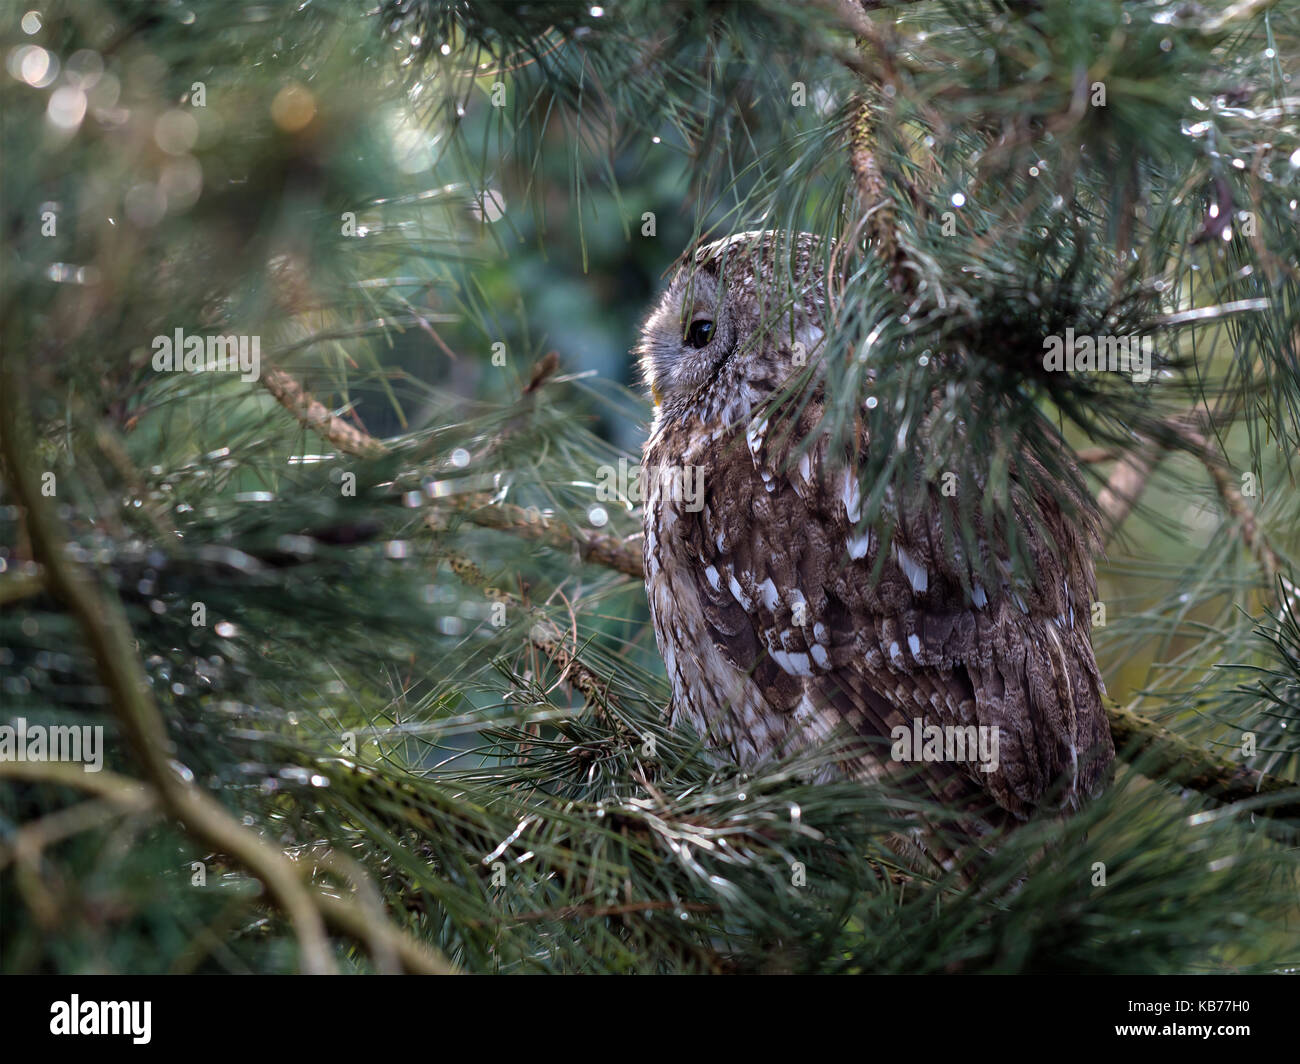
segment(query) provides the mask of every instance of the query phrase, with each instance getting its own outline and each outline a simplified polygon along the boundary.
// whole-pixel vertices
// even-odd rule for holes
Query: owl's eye
[[[712,337],[714,329],[714,323],[706,319],[696,319],[690,324],[685,337],[686,342],[689,346],[698,349],[707,345]]]

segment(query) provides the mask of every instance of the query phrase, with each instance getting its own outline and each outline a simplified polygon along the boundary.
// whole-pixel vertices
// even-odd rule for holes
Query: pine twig
[[[1136,505],[1156,467],[1164,456],[1165,448],[1151,440],[1144,440],[1140,444],[1118,456],[1118,461],[1106,484],[1098,493],[1097,504],[1101,514],[1103,535],[1107,542],[1116,534]]]
[[[1199,28],[1199,33],[1207,37],[1211,37],[1237,29],[1239,24],[1259,16],[1275,6],[1278,0],[1240,0]]]
[[[491,585],[486,575],[474,561],[461,553],[443,550],[442,554],[457,577],[468,586],[482,590],[486,596],[495,601],[510,603],[527,614],[533,622],[529,631],[529,643],[559,668],[558,684],[566,684],[581,694],[588,704],[600,711],[604,710],[606,702],[605,683],[597,674],[580,661],[575,652],[568,647],[564,631],[540,610],[529,606],[517,597]]]
[[[879,118],[877,111],[887,97],[883,89],[897,84],[893,51],[856,0],[839,0],[844,19],[855,34],[858,47],[864,58],[863,79],[867,84],[863,92],[855,97],[848,134],[849,163],[858,202],[859,219],[847,244],[855,246],[859,232],[864,232],[871,250],[889,271],[889,283],[895,291],[902,293],[912,288],[906,255],[900,243],[894,203],[879,163]],[[865,64],[868,48],[874,53],[877,62],[869,67]]]
[[[1159,724],[1141,717],[1124,708],[1108,708],[1111,730],[1117,750],[1127,749],[1131,759],[1144,758],[1148,773],[1168,782],[1201,792],[1220,802],[1229,803],[1258,798],[1286,796],[1286,800],[1262,805],[1253,811],[1262,816],[1287,819],[1300,819],[1300,784],[1270,776],[1243,764],[1214,754],[1181,738]]]
[[[536,540],[556,549],[573,550],[584,560],[637,577],[642,577],[642,560],[639,546],[612,535],[571,529],[535,511],[510,504],[487,504],[483,495],[474,494],[445,500],[447,505],[478,526],[510,532],[522,538]],[[361,429],[332,414],[293,377],[282,369],[272,368],[263,373],[262,382],[269,392],[300,422],[344,453],[361,458],[375,458],[391,453],[386,445]],[[545,359],[525,392],[534,391],[550,373]]]
[[[45,815],[16,829],[0,847],[0,871],[12,863],[14,867],[14,881],[37,925],[46,930],[58,925],[62,899],[57,888],[40,876],[41,859],[44,851],[61,840],[93,829],[125,813],[144,814],[156,811],[156,803],[147,788],[128,784],[115,793],[106,793],[104,781],[96,780],[99,786],[91,799]],[[0,778],[41,779],[46,769],[54,769],[53,776],[59,782],[78,786],[86,774],[80,766],[50,762],[18,762],[0,761]]]
[[[522,538],[538,541],[557,549],[575,551],[583,560],[639,578],[643,577],[643,563],[641,549],[635,538],[627,540],[609,534],[587,532],[573,529],[536,512],[511,504],[474,505],[475,500],[467,499],[454,504],[466,519],[479,526],[510,532]]]
[[[484,506],[482,496],[474,495],[451,501],[453,506],[468,520],[480,526],[505,531],[560,549],[573,549],[586,561],[639,577],[643,575],[641,550],[612,535],[577,532],[532,511],[510,504]],[[501,601],[511,602],[537,616],[529,634],[530,643],[560,669],[560,680],[579,692],[588,703],[600,708],[604,705],[604,683],[566,647],[564,633],[553,622],[503,590],[493,588],[477,564],[460,553],[445,552],[449,563],[459,579]],[[385,444],[332,414],[285,371],[275,368],[263,373],[263,383],[271,393],[299,421],[345,453],[365,458],[389,453]],[[537,369],[527,391],[535,390],[555,368],[547,359]],[[442,517],[432,514],[426,522],[433,531],[442,531]]]
[[[1227,464],[1223,456],[1204,433],[1184,421],[1175,422],[1174,429],[1187,443],[1190,449],[1204,464],[1224,505],[1237,521],[1242,540],[1255,557],[1271,584],[1276,586],[1284,565],[1281,558],[1271,546],[1261,532],[1255,515],[1228,474]]]
[[[388,453],[388,448],[374,437],[332,413],[309,393],[293,376],[276,367],[267,367],[261,375],[262,383],[281,405],[303,424],[343,452],[366,458],[380,457]]]
[[[1257,518],[1232,480],[1225,458],[1208,436],[1208,412],[1202,410],[1199,414],[1181,414],[1163,420],[1160,425],[1167,438],[1159,440],[1146,438],[1133,449],[1119,456],[1119,462],[1106,485],[1097,496],[1108,540],[1131,512],[1157,465],[1168,452],[1172,443],[1178,443],[1204,465],[1225,507],[1236,520],[1243,542],[1255,557],[1270,584],[1276,586],[1280,578],[1288,588],[1291,582],[1281,575],[1285,565],[1259,529]],[[1098,455],[1091,460],[1105,460],[1106,456]]]

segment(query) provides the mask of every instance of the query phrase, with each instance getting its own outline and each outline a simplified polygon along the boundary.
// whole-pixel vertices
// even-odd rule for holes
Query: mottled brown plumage
[[[862,487],[853,461],[835,460],[819,430],[825,396],[815,373],[796,423],[774,424],[765,400],[819,355],[827,323],[816,237],[750,233],[706,246],[685,262],[644,328],[638,353],[658,406],[644,461],[646,587],[658,642],[672,684],[672,718],[685,718],[742,766],[849,734],[861,740],[841,770],[866,780],[916,775],[919,766],[890,759],[890,731],[913,723],[997,727],[1000,762],[993,773],[971,760],[920,765],[924,788],[953,807],[988,806],[983,824],[1025,818],[1060,777],[1067,808],[1097,786],[1113,754],[1088,627],[1094,590],[1092,532],[1077,526],[1050,494],[1029,490],[1016,513],[1018,535],[1029,544],[1035,578],[1030,586],[984,588],[945,533],[940,508],[956,504],[932,485],[929,505],[909,512],[892,532],[862,527]],[[1006,537],[990,536],[980,522],[981,547],[995,563]],[[792,276],[799,300],[791,307],[776,303]],[[1024,477],[1034,461],[1024,457],[1016,476]],[[872,445],[863,429],[859,454]]]

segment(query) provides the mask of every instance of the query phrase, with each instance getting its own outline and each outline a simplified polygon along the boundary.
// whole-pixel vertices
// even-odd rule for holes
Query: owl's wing
[[[824,454],[813,451],[786,468],[785,454],[761,422],[702,453],[704,506],[675,527],[696,579],[709,637],[734,666],[750,674],[774,712],[794,714],[815,735],[847,730],[874,746],[856,768],[856,775],[897,774],[889,756],[894,729],[931,725],[974,725],[997,729],[996,769],[985,771],[992,760],[942,761],[922,766],[931,792],[950,801],[982,791],[1015,817],[1025,817],[1059,777],[1068,778],[1067,802],[1095,786],[1114,752],[1101,700],[1103,688],[1087,634],[1093,585],[1089,545],[1051,498],[1037,499],[1043,526],[1018,529],[1029,543],[1036,569],[1035,585],[1020,595],[1005,587],[984,589],[961,571],[936,508],[953,503],[934,491],[934,512],[902,523],[885,549],[876,535],[858,528],[861,504],[855,471],[829,469]],[[810,431],[818,414],[810,408],[800,420]],[[1060,545],[1053,551],[1043,529]]]

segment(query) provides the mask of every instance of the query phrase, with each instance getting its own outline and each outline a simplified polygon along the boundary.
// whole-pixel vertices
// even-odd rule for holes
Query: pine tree
[[[1300,679],[1296,450],[1300,437],[1300,126],[1295,89],[1300,13],[1279,2],[1064,0],[502,2],[271,0],[255,5],[56,1],[4,9],[0,470],[0,965],[5,971],[944,972],[1273,970],[1295,959]],[[668,691],[648,624],[641,575],[636,455],[648,410],[624,352],[662,271],[693,241],[759,227],[835,237],[838,327],[826,350],[831,432],[849,432],[865,387],[878,397],[867,518],[889,521],[889,499],[946,471],[987,486],[970,507],[1008,507],[1007,461],[1065,432],[1099,501],[1108,539],[1093,630],[1122,764],[1104,795],[1068,821],[1045,817],[1008,834],[972,885],[904,866],[887,842],[916,799],[851,783],[810,782],[821,751],[742,774],[662,718]],[[19,758],[20,730],[102,728],[101,767],[80,762]],[[1054,371],[1049,337],[1131,339],[1128,372]],[[959,422],[986,446],[954,453],[943,428]]]

